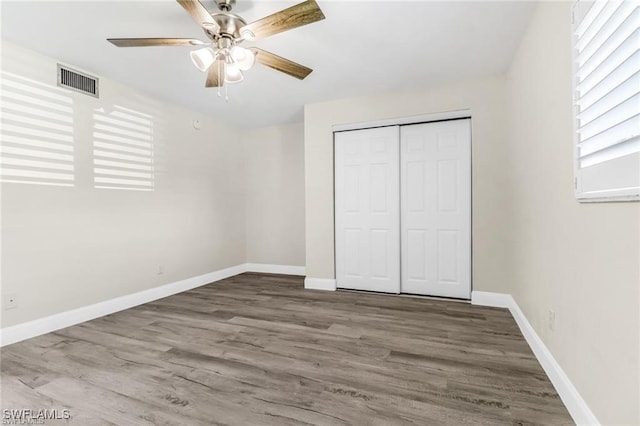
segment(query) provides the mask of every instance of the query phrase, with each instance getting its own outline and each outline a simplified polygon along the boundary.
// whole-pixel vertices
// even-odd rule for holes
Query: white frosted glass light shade
[[[216,53],[211,47],[208,47],[189,52],[194,65],[202,72],[205,72],[211,65],[215,61]]]
[[[244,28],[240,30],[240,35],[246,40],[253,40],[255,37],[254,33],[250,30],[246,28]]]
[[[229,64],[228,62],[225,66],[225,82],[230,83],[240,83],[243,79],[243,75],[239,67],[235,64]]]
[[[253,66],[255,61],[255,57],[252,51],[248,49],[239,46],[235,46],[231,49],[230,54],[234,62],[239,68],[239,69],[244,71],[249,70]]]

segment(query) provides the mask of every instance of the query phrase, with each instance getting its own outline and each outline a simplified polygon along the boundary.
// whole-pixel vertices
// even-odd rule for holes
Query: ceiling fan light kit
[[[190,57],[196,68],[202,72],[207,72],[206,87],[221,87],[227,84],[237,83],[243,80],[243,72],[251,69],[256,62],[299,79],[303,79],[313,70],[309,68],[256,47],[246,48],[239,45],[245,41],[252,41],[260,39],[321,20],[325,18],[315,0],[308,0],[248,24],[242,17],[230,12],[236,0],[215,0],[220,12],[211,14],[198,0],[176,0],[188,12],[197,24],[201,26],[210,41],[204,42],[196,39],[182,38],[133,38],[107,39],[114,45],[120,47],[177,46],[207,46],[190,52]]]
[[[194,65],[202,72],[206,72],[209,67],[215,60],[216,54],[214,50],[209,47],[204,48],[189,52]]]
[[[238,66],[241,70],[246,71],[252,68],[255,62],[255,54],[251,50],[235,45],[230,51],[230,55],[233,60]]]

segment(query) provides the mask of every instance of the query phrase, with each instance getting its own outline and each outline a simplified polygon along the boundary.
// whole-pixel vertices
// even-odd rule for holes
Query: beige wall
[[[639,243],[640,203],[611,203],[581,204],[576,202],[573,192],[573,150],[570,25],[570,2],[549,2],[540,4],[508,73],[509,159],[510,243],[508,248],[514,257],[514,278],[508,288],[526,316],[602,424],[611,425],[640,425],[639,365],[640,361],[639,277],[640,260]],[[556,312],[555,330],[550,332],[547,323],[549,309]]]
[[[332,125],[384,119],[465,109],[472,109],[473,215],[473,290],[507,292],[509,267],[504,220],[504,210],[508,202],[505,190],[507,183],[506,169],[505,82],[502,76],[482,80],[402,93],[390,93],[363,98],[341,100],[305,106],[306,267],[308,278],[334,279],[333,166],[333,146]]]
[[[101,99],[70,92],[74,104],[75,172],[74,187],[67,187],[2,183],[2,294],[18,294],[19,308],[2,311],[2,327],[8,326],[206,273],[245,262],[245,228],[244,165],[242,148],[238,142],[238,132],[205,116],[157,101],[107,79],[100,79]],[[154,116],[156,176],[154,192],[145,192],[93,188],[92,170],[92,112],[95,108],[123,105]],[[54,88],[56,84],[56,61],[6,43],[2,43],[2,68]],[[200,119],[201,130],[194,130],[193,119]],[[157,274],[160,264],[165,274]]]
[[[243,137],[246,166],[246,196],[247,262],[253,263],[300,266],[305,265],[304,164],[304,137],[303,124],[282,125],[243,131]]]

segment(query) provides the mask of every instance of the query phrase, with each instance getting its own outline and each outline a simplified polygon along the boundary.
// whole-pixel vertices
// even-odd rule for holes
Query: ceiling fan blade
[[[225,68],[224,61],[220,60],[215,60],[209,68],[206,83],[206,87],[219,87],[223,85],[225,76]]]
[[[119,47],[138,47],[161,46],[191,46],[208,44],[197,39],[185,38],[111,38],[106,40]]]
[[[177,0],[180,5],[189,13],[197,24],[205,28],[210,30],[215,33],[219,28],[218,24],[217,24],[208,11],[198,0]]]
[[[292,76],[301,80],[308,76],[313,70],[309,68],[259,48],[251,48],[255,56],[256,61],[261,64]]]
[[[249,30],[254,35],[254,39],[261,39],[285,31],[325,19],[325,17],[315,0],[308,0],[253,22],[243,27],[242,32]]]

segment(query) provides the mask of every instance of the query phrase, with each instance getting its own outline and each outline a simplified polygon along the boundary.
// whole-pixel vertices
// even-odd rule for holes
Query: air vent
[[[58,64],[58,86],[63,87],[89,95],[96,97],[99,97],[98,93],[98,78],[77,71],[65,66]]]

